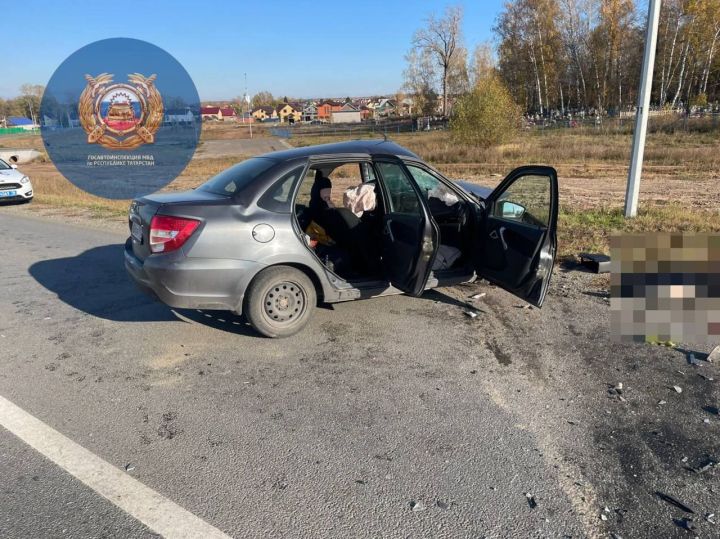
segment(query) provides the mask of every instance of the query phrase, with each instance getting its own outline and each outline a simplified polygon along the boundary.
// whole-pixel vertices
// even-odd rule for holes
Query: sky
[[[0,41],[0,54],[4,65],[0,80],[0,98],[16,97],[23,83],[46,85],[55,69],[72,53],[91,42],[112,37],[130,37],[151,42],[174,56],[190,74],[203,101],[231,99],[244,93],[246,72],[249,94],[266,89],[276,96],[297,98],[357,96],[395,93],[402,84],[402,74],[413,34],[430,14],[441,14],[448,2],[417,0],[370,0],[358,2],[316,1],[234,1],[202,0],[100,2],[25,0],[13,3],[12,11],[21,7],[24,15],[10,17],[13,26],[22,29],[14,38]],[[479,43],[493,39],[492,27],[502,6],[503,0],[459,1],[465,12],[463,31],[466,45],[470,51]]]

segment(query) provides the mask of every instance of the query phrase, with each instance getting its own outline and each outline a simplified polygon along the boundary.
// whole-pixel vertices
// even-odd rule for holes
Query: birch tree
[[[440,18],[432,15],[426,20],[426,27],[417,31],[413,38],[413,47],[418,51],[431,57],[438,68],[441,79],[442,103],[442,110],[443,116],[447,114],[448,83],[452,74],[453,66],[457,64],[457,57],[463,49],[462,44],[462,34],[461,27],[463,15],[461,6],[448,6]]]

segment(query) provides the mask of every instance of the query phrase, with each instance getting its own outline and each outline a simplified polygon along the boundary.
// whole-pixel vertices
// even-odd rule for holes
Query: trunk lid
[[[227,203],[229,197],[208,192],[195,190],[181,192],[152,194],[135,199],[131,203],[128,215],[128,223],[132,240],[133,252],[138,259],[143,260],[151,254],[149,243],[149,235],[152,218],[158,214],[163,215],[168,207],[208,205],[223,203]]]

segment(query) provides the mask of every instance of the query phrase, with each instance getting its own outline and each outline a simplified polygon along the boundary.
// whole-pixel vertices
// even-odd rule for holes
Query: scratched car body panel
[[[393,142],[368,140],[306,147],[257,156],[227,169],[194,190],[141,197],[132,202],[129,214],[130,235],[125,246],[126,270],[141,288],[174,308],[217,309],[244,313],[251,325],[263,335],[274,337],[291,335],[306,325],[317,302],[329,303],[401,293],[419,296],[425,289],[470,281],[480,276],[539,307],[546,295],[557,245],[556,234],[558,189],[555,169],[545,166],[523,166],[512,171],[495,190],[471,183],[450,181],[414,154]]]

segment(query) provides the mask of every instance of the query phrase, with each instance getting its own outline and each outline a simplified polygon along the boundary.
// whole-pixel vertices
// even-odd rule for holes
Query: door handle
[[[395,242],[394,236],[392,232],[391,227],[392,220],[388,219],[386,223],[385,230],[391,241],[391,242]]]
[[[506,228],[502,226],[498,229],[494,229],[490,232],[489,237],[494,240],[500,239],[504,250],[508,250],[508,247],[504,237],[504,233]]]

